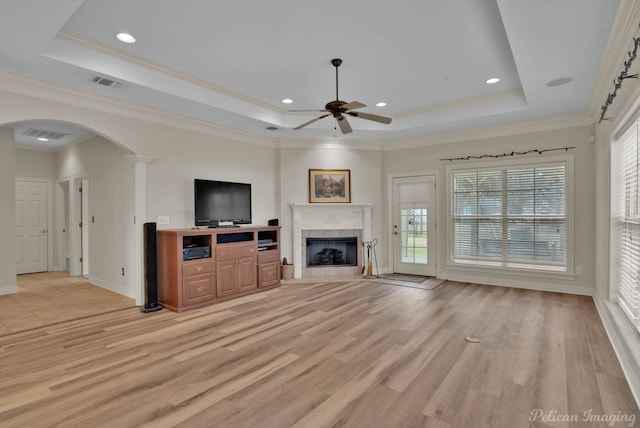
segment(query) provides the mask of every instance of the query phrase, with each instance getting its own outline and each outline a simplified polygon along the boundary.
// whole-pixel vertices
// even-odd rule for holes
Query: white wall
[[[277,151],[272,148],[240,142],[234,142],[189,131],[165,128],[162,142],[158,141],[143,150],[154,159],[147,165],[148,188],[147,209],[147,221],[156,222],[158,216],[170,216],[170,225],[158,225],[158,229],[194,227],[194,195],[193,184],[194,178],[249,183],[252,187],[252,224],[265,225],[267,220],[278,216],[276,172]]]
[[[290,203],[309,203],[308,186],[309,169],[351,169],[351,203],[373,203],[372,216],[372,238],[379,238],[382,234],[381,222],[383,208],[381,198],[381,164],[382,152],[375,150],[348,148],[323,148],[281,148],[280,153],[280,222],[282,226],[281,237],[282,245],[281,256],[287,258],[290,263],[293,259],[292,244],[292,213]]]
[[[152,112],[109,100],[40,83],[36,85],[29,79],[0,72],[0,125],[30,120],[56,120],[81,126],[116,143],[126,150],[106,141],[67,147],[59,156],[57,178],[87,174],[91,182],[90,194],[92,215],[96,216],[96,223],[91,225],[92,235],[91,279],[100,284],[138,298],[142,287],[138,261],[139,254],[129,254],[136,249],[135,244],[125,245],[125,239],[133,239],[136,233],[130,223],[133,218],[133,162],[119,158],[131,153],[156,159],[147,165],[147,183],[146,218],[138,220],[138,225],[146,221],[157,221],[157,215],[169,215],[171,220],[170,228],[193,227],[193,177],[252,183],[253,218],[254,224],[264,224],[269,219],[278,217],[278,201],[277,174],[279,158],[272,139],[245,134],[160,112]],[[14,256],[14,237],[9,240],[0,240],[1,250]],[[11,158],[11,170],[12,184],[14,179],[13,138],[11,133]],[[125,267],[127,275],[124,279],[120,276],[120,267]],[[93,246],[100,241],[108,243],[106,248]],[[10,209],[13,214],[15,201],[11,195]],[[12,234],[15,222],[11,216]]]
[[[0,244],[0,279],[0,294],[5,294],[17,292],[16,273],[16,254],[15,250],[16,236],[15,205],[15,193],[14,130],[10,128],[0,127]]]
[[[410,149],[385,152],[383,158],[383,179],[393,174],[421,171],[438,171],[438,235],[438,274],[443,278],[499,285],[515,285],[527,288],[555,290],[561,290],[590,295],[594,286],[594,261],[595,197],[593,190],[595,181],[594,164],[594,145],[588,142],[594,131],[592,126],[580,127],[464,142],[444,144]],[[574,157],[575,179],[575,265],[582,267],[582,273],[574,278],[567,278],[555,275],[538,275],[534,276],[529,273],[521,273],[508,274],[503,271],[476,268],[470,269],[449,266],[445,265],[446,255],[445,249],[446,235],[446,180],[445,171],[450,162],[439,159],[462,157],[470,155],[499,154],[515,151],[523,152],[533,149],[550,149],[575,145],[576,149],[565,152]],[[538,159],[542,156],[555,156],[557,151],[542,155],[529,155]],[[388,265],[389,261],[386,252],[384,262]],[[385,187],[383,196],[385,201],[387,197]],[[456,161],[457,166],[467,161]],[[386,248],[387,235],[382,245]],[[520,160],[522,155],[513,158]]]
[[[611,204],[610,200],[611,160],[611,148],[620,134],[636,119],[640,116],[640,86],[635,79],[628,79],[623,81],[621,88],[616,92],[616,96],[608,107],[605,115],[607,119],[595,125],[596,144],[596,158],[595,163],[596,185],[594,189],[596,196],[596,228],[595,233],[597,245],[595,259],[596,272],[594,300],[636,400],[640,403],[640,336],[626,319],[616,302],[616,272],[615,261],[611,259],[610,244]],[[617,28],[621,34],[620,39],[627,43],[613,45],[607,52],[610,67],[607,81],[611,82],[618,77],[624,67],[623,63],[629,60],[628,53],[633,47],[633,40],[637,35],[637,26],[640,19],[640,4],[636,2],[627,2],[625,12]],[[640,72],[640,60],[636,59],[628,74],[632,75]],[[602,94],[601,98],[596,100],[603,105],[608,94]],[[605,91],[612,91],[613,87],[606,87]]]
[[[54,181],[56,176],[57,158],[57,154],[53,152],[34,150],[28,150],[16,148],[15,153],[15,173],[16,177],[44,179]]]
[[[137,285],[133,277],[134,269],[132,261],[134,257],[133,189],[134,185],[133,174],[134,164],[126,158],[131,152],[99,136],[88,141],[66,147],[58,153],[58,178],[74,181],[86,177],[89,181],[88,195],[89,199],[90,215],[96,221],[84,226],[89,230],[89,279],[94,283],[131,297],[137,297]],[[75,218],[70,227],[74,228],[79,219]],[[121,276],[121,270],[124,266],[126,276]]]

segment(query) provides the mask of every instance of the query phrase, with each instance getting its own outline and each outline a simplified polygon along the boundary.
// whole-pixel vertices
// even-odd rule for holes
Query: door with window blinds
[[[623,134],[612,154],[613,187],[612,192],[612,223],[613,227],[611,252],[613,256],[614,271],[617,277],[617,300],[620,307],[636,328],[640,330],[640,301],[639,281],[640,259],[640,219],[638,171],[639,166],[638,153],[638,121]]]

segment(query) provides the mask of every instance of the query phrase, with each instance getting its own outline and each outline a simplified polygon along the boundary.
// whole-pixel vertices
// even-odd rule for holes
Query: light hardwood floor
[[[638,417],[638,411],[590,297],[448,282],[431,291],[360,280],[336,282],[292,282],[275,289],[183,313],[164,311],[148,314],[131,309],[0,337],[0,427],[72,426],[77,427],[179,426],[192,427],[486,427],[611,426],[606,422],[590,424],[583,420],[584,412],[603,417]],[[530,421],[531,412],[538,408],[548,416],[579,418],[577,422]],[[465,341],[467,335],[480,338],[479,344]],[[612,426],[630,426],[628,420]]]
[[[91,284],[87,279],[80,277],[70,277],[67,272],[47,272],[34,274],[19,275],[17,279],[19,294],[0,295],[0,335],[17,332],[102,313],[114,311],[135,306],[135,300]]]

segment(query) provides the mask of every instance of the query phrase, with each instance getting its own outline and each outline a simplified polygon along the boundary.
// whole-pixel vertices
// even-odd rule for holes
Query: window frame
[[[574,203],[574,155],[541,155],[517,159],[505,159],[452,164],[446,166],[446,193],[447,197],[446,210],[446,267],[451,268],[462,268],[485,269],[492,271],[503,271],[511,273],[518,273],[563,276],[574,276],[575,249],[574,244],[574,226],[575,222]],[[561,163],[565,165],[565,193],[566,215],[566,266],[551,266],[512,262],[480,260],[475,261],[471,260],[461,261],[455,260],[453,251],[454,227],[453,199],[454,195],[453,189],[454,173],[461,172],[490,171],[526,168],[539,168],[551,166],[556,166]]]
[[[610,234],[610,245],[609,249],[610,265],[610,284],[615,284],[610,291],[610,300],[615,303],[622,314],[636,332],[640,332],[640,306],[637,301],[640,297],[638,278],[640,274],[640,267],[636,267],[634,274],[635,286],[631,292],[637,303],[630,302],[622,295],[629,280],[624,285],[622,276],[629,276],[628,271],[633,269],[625,269],[622,265],[622,259],[632,258],[625,255],[630,249],[624,246],[627,225],[632,225],[636,230],[640,222],[640,186],[638,182],[640,176],[640,118],[635,117],[630,124],[621,130],[612,142],[610,162],[610,216],[609,220]],[[634,215],[627,216],[626,207],[628,203],[627,187],[623,183],[625,176],[625,159],[624,146],[626,134],[633,130],[635,134],[635,152],[636,157],[635,168],[635,192],[633,201]],[[637,237],[637,232],[633,235]]]

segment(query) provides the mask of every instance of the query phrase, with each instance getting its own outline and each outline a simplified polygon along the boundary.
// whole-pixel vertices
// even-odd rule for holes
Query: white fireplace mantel
[[[362,229],[362,241],[371,241],[371,214],[373,204],[367,203],[352,204],[332,203],[295,203],[291,205],[293,213],[293,252],[294,278],[302,278],[302,230],[329,230]]]

